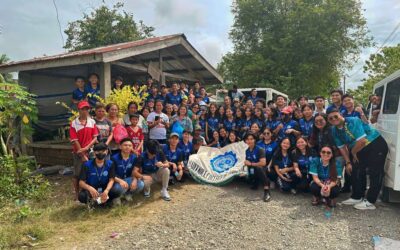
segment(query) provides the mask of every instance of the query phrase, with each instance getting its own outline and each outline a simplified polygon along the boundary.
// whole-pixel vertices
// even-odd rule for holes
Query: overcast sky
[[[135,20],[143,20],[146,24],[156,28],[155,35],[163,35],[179,33],[184,33],[197,50],[204,55],[212,65],[216,66],[223,54],[231,50],[232,45],[227,36],[234,18],[230,12],[231,0],[124,0],[125,7],[128,12],[133,12]],[[64,52],[62,39],[56,17],[56,12],[52,0],[1,0],[0,15],[0,54],[5,53],[13,60],[22,60],[44,55],[50,55]],[[353,88],[360,84],[364,76],[360,69],[370,53],[374,53],[377,49],[389,35],[400,21],[400,0],[362,0],[369,28],[378,46],[364,50],[359,61],[349,73],[348,85]],[[102,4],[102,0],[55,0],[59,11],[59,15],[62,32],[66,28],[68,23],[81,18],[83,12],[88,12]],[[400,44],[400,28],[395,35],[386,45]],[[110,6],[118,1],[104,1]],[[67,38],[63,32],[64,40]]]

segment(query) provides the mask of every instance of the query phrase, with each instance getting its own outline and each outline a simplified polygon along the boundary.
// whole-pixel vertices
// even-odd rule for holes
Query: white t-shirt
[[[160,123],[160,124],[155,127],[149,129],[149,137],[150,139],[161,140],[165,140],[166,138],[166,133],[167,131],[165,125]],[[163,113],[157,114],[156,112],[152,112],[148,115],[147,120],[149,122],[153,122],[155,121],[155,117],[158,116],[166,123],[169,123],[169,119],[167,115]]]

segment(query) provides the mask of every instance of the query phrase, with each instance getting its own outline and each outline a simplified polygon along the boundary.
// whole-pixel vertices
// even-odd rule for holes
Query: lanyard
[[[125,160],[122,158],[122,154],[121,156],[121,161],[124,172],[124,179],[125,179],[127,174],[126,173],[128,164],[130,163],[130,157],[126,160],[126,164],[124,164]]]
[[[282,159],[285,169],[287,167],[289,163],[289,159],[288,155],[286,156],[284,156],[282,155],[283,158]]]
[[[101,168],[101,171],[100,176],[97,170],[98,168],[96,164],[95,168],[96,174],[99,184],[100,184],[101,180],[101,178],[105,169],[105,168],[104,164]]]
[[[313,122],[311,118],[310,121],[306,121],[304,118],[304,124],[305,134],[308,135],[310,134],[310,129],[312,128],[313,124]]]

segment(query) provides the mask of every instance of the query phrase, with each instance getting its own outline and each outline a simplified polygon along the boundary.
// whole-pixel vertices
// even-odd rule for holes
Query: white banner
[[[247,175],[247,168],[244,168],[245,154],[248,147],[243,141],[237,143],[231,144],[221,149],[201,146],[197,154],[190,155],[188,164],[188,168],[193,178],[199,182],[214,185],[224,185],[231,181],[234,177],[239,176]]]

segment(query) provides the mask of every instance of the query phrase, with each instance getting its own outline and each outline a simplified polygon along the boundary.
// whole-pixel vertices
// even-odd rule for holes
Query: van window
[[[383,114],[396,114],[398,110],[400,95],[400,78],[399,78],[392,81],[387,84],[386,92],[384,102],[383,110]]]

